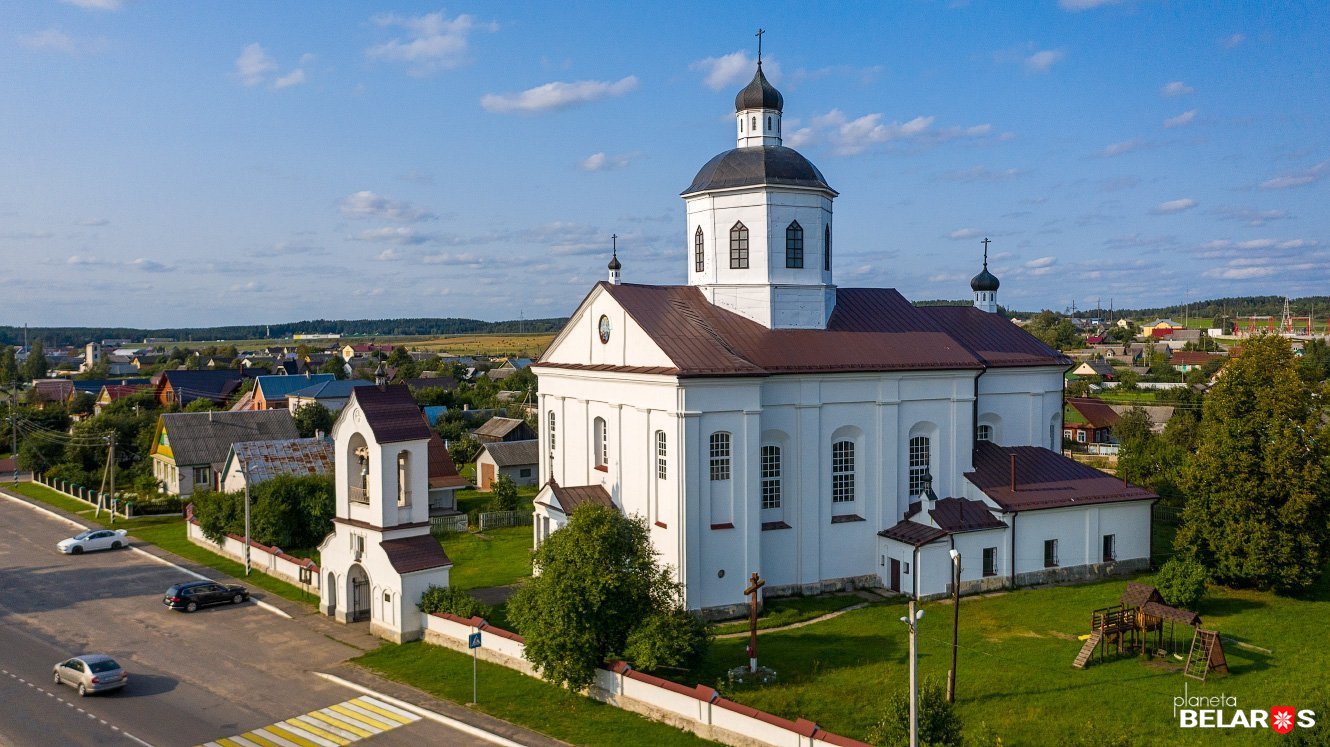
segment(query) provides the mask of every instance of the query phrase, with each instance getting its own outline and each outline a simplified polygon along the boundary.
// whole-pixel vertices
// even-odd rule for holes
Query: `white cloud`
[[[66,260],[66,264],[73,266],[88,265],[98,265],[103,263],[97,258],[92,256],[78,255],[72,255]]]
[[[1324,161],[1303,171],[1279,176],[1267,180],[1258,185],[1262,189],[1283,189],[1308,185],[1319,180],[1330,166],[1330,161]]]
[[[1173,128],[1183,126],[1192,122],[1197,114],[1197,110],[1190,110],[1177,116],[1163,120],[1163,127],[1168,128]]]
[[[174,271],[174,267],[169,266],[157,261],[145,258],[137,258],[129,262],[130,266],[141,271],[157,273]]]
[[[600,81],[590,80],[570,82],[552,82],[517,93],[503,94],[487,94],[482,97],[480,105],[488,111],[498,113],[523,112],[541,112],[562,109],[613,97],[622,96],[637,88],[638,78],[631,75],[616,81]]]
[[[440,12],[418,16],[405,17],[391,14],[377,16],[371,20],[380,27],[398,27],[405,31],[405,35],[368,48],[365,53],[369,58],[411,63],[408,72],[414,75],[427,75],[437,71],[457,68],[466,63],[470,35],[477,27],[492,31],[498,30],[496,24],[478,24],[472,16],[463,14],[451,19]]]
[[[745,51],[737,51],[720,57],[709,57],[690,63],[689,70],[704,72],[703,84],[713,90],[718,91],[745,83],[752,78],[756,69],[757,61]],[[765,75],[774,82],[780,80],[781,74],[779,64],[769,58],[763,61]]]
[[[815,135],[813,129],[809,127],[795,129],[783,138],[785,144],[789,147],[798,149],[805,146],[814,141]]]
[[[1189,198],[1181,198],[1160,203],[1150,211],[1154,214],[1163,215],[1179,213],[1193,208],[1198,204],[1196,200]]]
[[[78,40],[58,28],[54,27],[19,37],[20,45],[32,50],[56,52],[77,56],[84,54],[94,54],[105,50],[110,45],[105,38],[98,38],[83,40]]]
[[[341,200],[337,209],[343,216],[353,219],[377,219],[400,223],[411,223],[435,219],[437,216],[423,209],[414,207],[410,203],[391,199],[366,190],[354,193]]]
[[[416,245],[426,243],[433,239],[431,235],[419,233],[411,227],[401,226],[394,227],[389,226],[365,230],[356,235],[351,237],[353,240],[380,243],[391,243],[401,245]]]
[[[587,157],[580,163],[580,167],[586,171],[598,171],[623,168],[629,164],[630,160],[628,156],[624,155],[608,155],[603,152],[597,152]]]
[[[1114,5],[1118,4],[1123,0],[1059,0],[1058,5],[1064,10],[1076,12],[1092,9],[1108,5]]]
[[[306,82],[306,74],[303,69],[297,68],[286,75],[278,78],[273,82],[272,87],[275,91],[290,87],[300,85]]]
[[[840,109],[833,109],[827,113],[813,118],[812,123],[813,134],[803,139],[810,141],[815,138],[828,140],[837,155],[854,155],[862,152],[872,145],[920,136],[928,131],[935,119],[931,116],[919,116],[905,122],[882,123],[883,113],[867,114],[851,120]]]
[[[378,261],[398,261],[404,258],[404,254],[396,249],[389,248],[382,251],[376,258]]]
[[[1194,92],[1194,89],[1180,81],[1173,81],[1163,86],[1160,91],[1161,95],[1169,97],[1175,97],[1188,95]]]
[[[1220,45],[1227,49],[1232,49],[1240,45],[1246,40],[1246,36],[1241,33],[1235,33],[1220,40]]]
[[[1101,153],[1102,156],[1109,157],[1117,156],[1137,150],[1145,146],[1145,142],[1139,139],[1130,140],[1111,144],[1105,147]]]
[[[1056,263],[1057,259],[1055,256],[1044,256],[1026,262],[1022,265],[1027,269],[1037,269],[1050,267]]]
[[[123,0],[61,0],[63,3],[86,9],[109,11],[115,11],[123,8]]]
[[[1250,226],[1259,227],[1270,221],[1288,219],[1292,217],[1286,210],[1264,210],[1235,206],[1222,206],[1210,212],[1222,219],[1241,221]]]
[[[1041,50],[1025,58],[1024,65],[1027,71],[1040,73],[1047,72],[1053,65],[1061,60],[1065,57],[1065,53],[1061,50]]]
[[[245,46],[235,62],[235,74],[242,84],[248,87],[253,87],[263,82],[267,75],[277,69],[277,64],[264,50],[260,44],[256,42]]]
[[[966,227],[954,230],[948,234],[948,238],[955,240],[971,239],[979,236],[983,233],[978,229]]]

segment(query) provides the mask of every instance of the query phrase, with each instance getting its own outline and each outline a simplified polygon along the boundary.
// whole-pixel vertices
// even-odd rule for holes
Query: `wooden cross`
[[[750,586],[744,590],[744,594],[750,596],[750,642],[748,648],[750,672],[757,672],[757,625],[758,603],[758,592],[765,584],[765,580],[760,579],[758,572],[753,572],[750,577]]]
[[[766,33],[764,29],[759,28],[755,35],[757,36],[758,40],[758,53],[757,60],[760,67],[761,62],[762,52],[762,36]]]
[[[987,252],[990,241],[987,237],[980,242],[984,244],[984,265],[986,268],[987,260]]]

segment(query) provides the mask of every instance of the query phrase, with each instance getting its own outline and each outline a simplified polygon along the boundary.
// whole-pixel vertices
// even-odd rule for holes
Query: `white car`
[[[95,529],[86,531],[59,542],[56,547],[64,554],[81,554],[86,551],[117,549],[129,546],[126,537],[127,531],[123,529],[114,530],[104,529]]]

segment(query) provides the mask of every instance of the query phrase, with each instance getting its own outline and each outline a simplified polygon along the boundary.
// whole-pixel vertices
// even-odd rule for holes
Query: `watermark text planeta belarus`
[[[1296,727],[1311,728],[1316,726],[1316,713],[1309,709],[1298,710],[1289,706],[1279,706],[1266,709],[1240,709],[1235,696],[1222,694],[1210,696],[1190,696],[1187,685],[1184,681],[1184,695],[1174,697],[1174,714],[1180,728],[1269,728],[1280,734],[1286,734]]]

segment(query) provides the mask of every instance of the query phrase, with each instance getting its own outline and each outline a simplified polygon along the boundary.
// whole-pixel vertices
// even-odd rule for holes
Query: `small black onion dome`
[[[759,63],[754,77],[750,83],[737,94],[735,102],[736,112],[751,109],[773,109],[779,112],[783,110],[783,97],[779,91],[772,86],[766,78]]]
[[[617,257],[617,251],[612,254],[612,258],[608,265],[608,269],[615,271],[621,270],[621,264]]]
[[[999,282],[998,278],[988,271],[986,264],[981,272],[972,278],[970,284],[973,291],[978,292],[984,291],[989,292],[996,292],[999,288]]]

